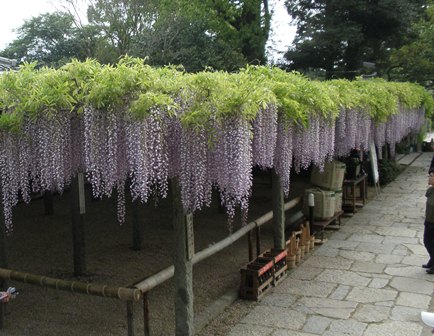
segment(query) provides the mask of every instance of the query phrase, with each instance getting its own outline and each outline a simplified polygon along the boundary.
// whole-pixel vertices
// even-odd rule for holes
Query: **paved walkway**
[[[352,217],[344,219],[341,229],[331,235],[326,243],[309,254],[298,268],[290,272],[287,278],[261,300],[230,332],[230,336],[256,335],[261,336],[312,336],[316,335],[331,336],[408,336],[431,335],[431,330],[420,321],[420,312],[424,310],[434,311],[430,306],[434,287],[434,275],[427,275],[421,264],[427,262],[427,254],[422,241],[425,198],[424,194],[427,187],[427,171],[433,153],[423,153],[392,183],[383,189],[379,198],[370,200],[364,208]]]

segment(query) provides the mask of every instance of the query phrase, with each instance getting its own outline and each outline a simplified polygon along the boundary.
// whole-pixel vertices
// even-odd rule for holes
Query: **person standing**
[[[423,240],[424,245],[428,253],[430,258],[428,262],[421,267],[428,269],[425,271],[429,274],[434,274],[434,157],[433,155],[428,173],[429,173],[428,182],[429,187],[426,192],[425,196],[427,197],[426,203]]]

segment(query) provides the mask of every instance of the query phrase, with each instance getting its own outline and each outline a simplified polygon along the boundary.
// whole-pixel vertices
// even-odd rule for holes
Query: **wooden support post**
[[[144,336],[150,336],[150,315],[149,308],[148,293],[146,292],[144,293],[143,294],[143,310],[144,316],[143,314],[144,322]]]
[[[280,177],[279,177],[274,169],[272,171],[272,201],[273,215],[274,237],[274,249],[285,249],[285,223],[284,200],[283,189],[281,185]]]
[[[7,257],[6,236],[5,228],[4,224],[2,207],[0,205],[0,262],[0,267],[5,268],[7,267]],[[0,330],[4,328],[5,319],[6,305],[5,303],[0,303]],[[8,286],[8,283],[6,279],[0,278],[0,290],[6,290]]]
[[[257,226],[255,230],[256,238],[256,257],[258,257],[261,252],[261,248],[260,233],[260,226]]]
[[[176,328],[176,336],[194,336],[194,325],[193,320],[194,316],[193,307],[193,275],[192,260],[194,253],[193,222],[193,216],[190,214],[185,214],[182,203],[179,183],[177,179],[174,179],[172,184],[173,202],[174,245],[175,245],[173,258],[174,260],[175,300]]]
[[[253,260],[253,244],[252,233],[250,230],[248,234],[247,233],[248,247],[248,260],[249,262]]]
[[[131,301],[127,301],[127,320],[128,336],[134,336],[134,323],[133,306],[133,302]]]
[[[139,217],[139,206],[140,202],[137,200],[132,202],[132,249],[136,251],[143,249],[144,235],[143,224],[140,222]]]
[[[86,271],[85,233],[85,225],[84,221],[85,207],[84,182],[84,177],[83,173],[78,173],[77,176],[72,179],[71,184],[71,212],[72,222],[73,244],[73,253],[74,275],[83,275]]]
[[[226,212],[225,209],[225,208],[222,203],[222,198],[220,192],[217,192],[218,209],[218,213],[223,214]]]
[[[54,213],[53,199],[53,195],[51,191],[46,190],[44,193],[43,197],[44,205],[44,214],[47,215],[53,215]]]

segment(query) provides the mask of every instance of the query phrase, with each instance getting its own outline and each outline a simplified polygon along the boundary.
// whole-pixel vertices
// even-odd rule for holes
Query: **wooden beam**
[[[139,301],[142,295],[140,290],[135,288],[119,287],[93,284],[76,281],[70,281],[52,278],[44,276],[21,272],[8,269],[0,268],[0,278],[5,279],[12,280],[35,285],[42,287],[46,287],[71,292],[119,299],[125,301]]]

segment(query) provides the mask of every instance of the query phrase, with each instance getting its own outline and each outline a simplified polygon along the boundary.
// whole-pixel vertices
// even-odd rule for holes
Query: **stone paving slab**
[[[378,324],[372,324],[368,325],[366,332],[365,331],[364,336],[419,336],[422,330],[422,327],[420,323],[405,322],[397,321],[391,321],[393,322]]]
[[[369,304],[360,304],[353,316],[353,318],[360,322],[372,323],[376,323],[384,321],[389,318],[391,308],[383,306],[377,306]]]
[[[394,250],[396,246],[395,244],[380,244],[365,242],[361,242],[355,249],[356,251],[365,252],[371,252],[380,254],[391,254]]]
[[[235,326],[230,332],[227,336],[267,336],[272,335],[274,329],[273,328],[254,325],[244,324],[245,323],[240,323]]]
[[[404,306],[400,306],[396,305],[394,308],[393,306],[390,317],[393,320],[401,321],[420,322],[420,314],[421,310],[418,308]]]
[[[400,245],[409,244],[418,245],[419,243],[419,239],[420,238],[416,237],[417,232],[414,231],[414,233],[415,237],[411,237],[393,236],[385,236],[384,239],[384,244],[402,244]]]
[[[367,326],[367,324],[353,320],[334,320],[331,324],[329,329],[323,334],[326,335],[344,335],[359,336],[363,335],[363,333]]]
[[[318,248],[316,247],[313,252],[312,254],[318,256],[337,257],[339,254],[339,249],[329,246],[327,246],[323,245]]]
[[[286,281],[282,283],[273,290],[277,293],[282,293],[300,295],[308,295],[314,297],[321,297],[325,298],[329,296],[331,292],[335,289],[337,285],[332,283],[328,283],[316,281],[308,281],[295,279],[291,279],[291,281]]]
[[[344,250],[340,250],[339,253],[340,256],[346,259],[357,261],[365,261],[365,262],[374,260],[376,256],[377,255],[371,252],[360,252]]]
[[[339,318],[348,319],[354,311],[357,306],[357,302],[346,301],[329,299],[324,299],[307,297],[303,297],[298,301],[298,305],[308,309],[301,309],[307,311],[320,315],[332,318]]]
[[[418,279],[403,277],[394,277],[390,282],[390,287],[391,287],[399,291],[404,291],[413,293],[424,294],[429,295],[433,293],[434,289],[434,283],[430,281],[422,279]]]
[[[301,332],[286,330],[277,330],[270,336],[317,336],[317,335],[309,333]],[[235,336],[234,334],[233,336]]]
[[[349,300],[362,303],[370,303],[388,301],[394,301],[398,295],[398,291],[394,290],[386,289],[368,288],[364,287],[354,287],[350,292],[346,299]]]
[[[389,254],[378,254],[375,260],[375,262],[384,264],[388,265],[392,265],[397,264],[399,265],[404,258],[404,256],[395,255]]]
[[[397,306],[398,305],[417,308],[424,310],[428,308],[431,300],[431,295],[425,295],[413,293],[404,292],[400,292],[398,297],[396,301]]]
[[[299,330],[303,327],[306,320],[306,315],[295,310],[289,309],[281,309],[281,307],[274,307],[258,305],[244,318],[241,322],[245,324],[257,325],[269,327],[286,329]]]
[[[326,317],[320,316],[310,316],[307,321],[302,331],[311,333],[316,334],[323,334],[330,325],[332,321],[332,319]]]
[[[375,230],[375,232],[379,235],[384,236],[405,237],[414,238],[416,234],[416,231],[414,230],[402,228],[390,227],[380,227]]]
[[[366,286],[370,282],[369,278],[361,276],[355,272],[349,271],[341,270],[325,269],[321,274],[317,276],[316,280],[328,283],[333,283],[346,285],[361,286]]]
[[[376,263],[372,262],[361,261],[358,261],[354,262],[351,268],[351,271],[358,272],[375,273],[379,273],[379,274],[383,272],[386,266],[385,264]]]
[[[295,268],[293,271],[292,269],[290,274],[292,278],[300,280],[312,280],[316,278],[324,269],[319,267],[312,267],[306,262],[302,263],[302,267]]]
[[[263,298],[259,303],[261,305],[265,305],[277,307],[288,308],[290,307],[297,301],[298,297],[290,294],[276,293],[273,292]]]
[[[350,286],[344,285],[340,285],[330,294],[329,298],[332,299],[339,300],[343,300],[348,294],[351,288]]]
[[[339,270],[348,270],[351,266],[353,262],[353,261],[337,256],[335,257],[321,256],[317,256],[314,258],[308,258],[303,264],[303,266],[321,268],[327,268]]]
[[[374,288],[379,289],[384,288],[389,285],[390,280],[385,278],[374,278],[369,284],[368,286],[371,288]]]

